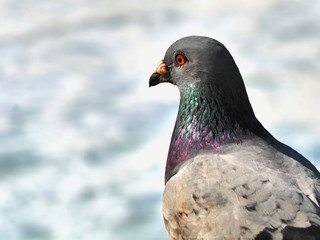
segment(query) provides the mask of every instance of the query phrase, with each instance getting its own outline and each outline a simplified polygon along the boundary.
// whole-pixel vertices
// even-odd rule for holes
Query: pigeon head
[[[244,141],[249,134],[253,133],[262,127],[255,117],[240,73],[229,51],[219,42],[211,38],[199,36],[189,36],[181,39],[173,43],[168,49],[163,60],[161,60],[156,70],[151,76],[149,82],[150,87],[164,82],[168,82],[178,86],[180,93],[180,104],[177,118],[171,141],[167,163],[166,179],[170,178],[174,173],[174,168],[185,160],[191,158],[201,151],[215,151],[225,144]]]
[[[181,39],[172,44],[168,49],[163,60],[161,61],[159,65],[164,64],[162,69],[157,68],[156,72],[150,77],[149,86],[151,87],[163,82],[169,82],[181,87],[191,83],[202,82],[200,83],[209,84],[214,81],[221,84],[226,83],[235,77],[231,75],[240,74],[234,62],[233,58],[223,44],[211,38],[198,36],[189,36]]]
[[[168,49],[163,60],[159,64],[156,71],[151,76],[149,82],[150,87],[164,82],[168,82],[178,86],[181,94],[187,91],[191,88],[196,88],[201,94],[201,95],[209,100],[218,102],[225,111],[232,115],[232,112],[238,113],[240,109],[253,117],[253,113],[245,88],[241,75],[231,55],[224,45],[212,38],[199,36],[189,36],[181,39],[173,43]]]

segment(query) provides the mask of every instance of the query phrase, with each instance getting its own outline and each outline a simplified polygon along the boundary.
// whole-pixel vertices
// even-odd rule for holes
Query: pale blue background
[[[249,1],[244,0],[222,1],[194,1],[64,0],[47,1],[33,0],[0,0],[0,209],[0,239],[13,240],[61,240],[86,239],[90,240],[167,239],[162,219],[160,205],[166,156],[178,105],[178,89],[166,83],[149,90],[148,80],[156,65],[172,42],[186,35],[206,35],[222,41],[233,55],[244,78],[249,96],[256,114],[263,124],[278,138],[296,149],[320,168],[320,116],[319,111],[320,89],[320,4],[318,0],[302,1]]]

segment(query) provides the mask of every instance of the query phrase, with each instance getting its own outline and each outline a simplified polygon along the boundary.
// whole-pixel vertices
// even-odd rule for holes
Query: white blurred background
[[[304,155],[319,168],[320,164],[320,116],[319,112],[320,92],[320,3],[316,0],[301,1],[285,0],[250,1],[246,0],[219,1],[205,0],[152,1],[104,0],[61,0],[51,1],[29,0],[0,0],[0,221],[0,239],[13,240],[59,240],[88,239],[92,240],[167,239],[162,218],[160,205],[167,151],[177,111],[179,96],[178,91],[173,85],[165,84],[149,89],[148,80],[169,45],[179,38],[189,35],[205,35],[221,41],[229,50],[236,61],[244,79],[250,99],[257,117],[272,134]]]

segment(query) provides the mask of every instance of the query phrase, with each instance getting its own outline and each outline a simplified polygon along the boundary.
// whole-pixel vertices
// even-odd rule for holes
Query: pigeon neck
[[[228,117],[224,116],[223,112],[214,101],[210,101],[200,96],[199,88],[194,84],[190,85],[180,90],[180,103],[177,117],[170,144],[166,167],[165,181],[167,182],[177,171],[178,166],[185,160],[192,158],[198,153],[202,151],[218,151],[223,145],[234,142],[239,143],[244,132],[240,128],[238,124],[231,124]]]

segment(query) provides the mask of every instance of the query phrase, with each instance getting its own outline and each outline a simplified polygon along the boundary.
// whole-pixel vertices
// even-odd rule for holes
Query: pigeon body
[[[320,239],[320,175],[317,169],[305,158],[293,149],[278,141],[266,130],[256,118],[249,101],[241,75],[230,53],[220,42],[208,37],[192,36],[183,38],[172,44],[166,52],[165,57],[149,80],[149,85],[153,86],[163,82],[167,82],[177,85],[180,91],[180,103],[176,122],[173,132],[167,160],[165,178],[166,184],[162,200],[163,217],[170,239]]]

